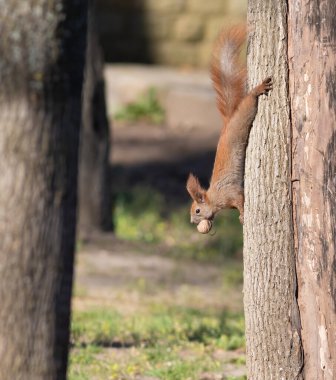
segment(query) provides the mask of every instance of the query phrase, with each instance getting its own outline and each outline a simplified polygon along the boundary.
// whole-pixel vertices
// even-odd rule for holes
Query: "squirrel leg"
[[[263,94],[267,94],[272,88],[272,78],[267,78],[260,84],[254,88],[243,98],[234,114],[230,120],[228,126],[228,141],[230,145],[234,146],[236,141],[242,142],[246,143],[251,126],[257,112],[257,100],[259,96]]]
[[[240,136],[243,140],[247,139],[248,135],[247,133],[255,116],[257,109],[257,97],[263,94],[267,94],[272,88],[272,78],[268,77],[260,84],[254,88],[252,90],[242,101],[239,106],[234,119],[235,123],[231,124],[236,124],[232,130],[236,137]],[[240,214],[239,219],[242,225],[244,222],[244,194],[242,189],[238,194],[233,203],[233,206],[239,210]]]
[[[241,224],[243,225],[244,223],[244,195],[242,194],[240,194],[238,198],[237,209],[238,209],[240,214],[239,219]]]
[[[232,206],[238,210],[240,214],[239,219],[242,225],[243,223],[244,225],[244,197],[243,190],[240,192],[239,192],[232,203]]]

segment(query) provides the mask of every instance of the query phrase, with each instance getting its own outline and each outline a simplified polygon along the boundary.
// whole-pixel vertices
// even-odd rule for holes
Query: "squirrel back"
[[[236,110],[238,105],[245,94],[246,80],[246,67],[241,64],[240,55],[242,46],[246,39],[246,26],[237,26],[229,29],[230,30],[223,29],[218,36],[215,42],[210,68],[210,74],[217,97],[217,106],[224,120],[224,126],[228,121]]]

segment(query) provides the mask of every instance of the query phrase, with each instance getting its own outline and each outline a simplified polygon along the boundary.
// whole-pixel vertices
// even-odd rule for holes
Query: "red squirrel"
[[[250,130],[257,111],[258,96],[266,94],[272,89],[272,78],[267,78],[247,94],[245,90],[246,84],[246,68],[239,63],[239,55],[246,36],[246,28],[236,27],[226,31],[222,31],[217,38],[214,48],[210,71],[213,84],[217,97],[217,106],[223,119],[223,127],[220,133],[210,185],[207,191],[202,188],[197,178],[191,173],[188,178],[186,187],[193,201],[191,208],[191,223],[197,224],[199,232],[206,233],[210,231],[214,215],[224,208],[237,208],[240,213],[240,221],[243,225],[244,213],[244,175],[245,153]]]

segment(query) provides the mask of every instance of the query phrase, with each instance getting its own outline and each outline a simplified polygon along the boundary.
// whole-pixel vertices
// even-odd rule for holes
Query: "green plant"
[[[121,108],[116,112],[114,116],[116,120],[131,122],[139,121],[144,120],[156,124],[161,124],[164,120],[164,111],[157,98],[157,93],[154,88],[150,88],[147,92],[142,95],[136,102],[129,104]]]
[[[121,316],[115,312],[106,310],[95,309],[95,310],[86,311],[79,313],[74,313],[72,320],[71,331],[71,339],[73,343],[78,346],[83,344],[86,345],[104,346],[109,344],[115,340],[118,333]]]
[[[87,374],[88,370],[88,367],[95,367],[99,366],[99,361],[97,355],[103,350],[99,347],[90,345],[83,347],[77,348],[73,348],[70,355],[69,360],[69,372],[68,376],[69,380],[91,380],[90,376]],[[97,372],[97,370],[94,371]]]

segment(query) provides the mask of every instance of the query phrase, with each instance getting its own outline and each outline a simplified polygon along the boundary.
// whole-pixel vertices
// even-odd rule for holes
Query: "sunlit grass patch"
[[[146,375],[149,375],[159,379],[174,380],[197,379],[199,374],[208,371],[215,371],[220,369],[220,363],[210,355],[205,355],[205,351],[204,346],[195,344],[184,347],[181,351],[181,347],[176,347],[168,348],[166,347],[160,351],[156,350],[151,350],[147,353],[151,368],[146,371]],[[183,349],[185,351],[189,349],[189,356],[183,356]]]
[[[141,187],[135,187],[132,191],[116,193],[114,216],[116,235],[122,239],[152,243],[161,243],[169,247],[169,251],[173,256],[204,260],[211,260],[222,257],[231,258],[236,256],[242,250],[242,228],[239,222],[237,213],[230,210],[224,212],[216,218],[214,229],[214,234],[202,235],[197,232],[195,226],[189,223],[189,205],[173,209],[167,210],[165,200],[162,195],[152,189]]]
[[[164,121],[165,113],[163,108],[159,102],[155,88],[151,88],[143,94],[134,102],[126,105],[122,107],[115,113],[114,118],[117,120],[128,122],[146,121],[155,124],[160,124]]]
[[[156,379],[173,380],[177,380],[198,379],[200,373],[208,371],[215,371],[220,369],[220,363],[206,352],[204,346],[195,343],[176,346],[161,346],[141,349],[137,348],[127,349],[122,359],[116,351],[105,349],[93,356],[87,352],[95,350],[95,346],[72,350],[70,357],[69,380],[129,380],[134,379],[138,376],[149,376]]]
[[[97,355],[102,351],[102,347],[90,346],[75,348],[71,350],[69,361],[69,372],[68,376],[69,380],[91,380],[90,373],[88,372],[88,368],[92,369],[92,371],[99,375],[99,372],[102,372],[100,368],[101,366],[101,362]]]
[[[224,312],[207,312],[194,309],[179,307],[168,307],[161,305],[155,305],[142,314],[123,316],[114,311],[97,309],[89,311],[74,312],[72,323],[72,341],[74,345],[119,346],[154,346],[160,343],[174,344],[182,341],[191,342],[195,341],[207,344],[214,344],[225,349],[235,349],[244,346],[244,321],[241,314]]]
[[[123,316],[111,310],[74,311],[72,326],[72,339],[73,348],[71,352],[69,380],[86,379],[127,379],[136,374],[147,374],[161,379],[174,380],[197,379],[197,375],[205,371],[215,371],[220,367],[220,363],[213,354],[217,350],[234,350],[238,348],[244,348],[244,323],[242,314],[217,311],[204,311],[181,307],[167,307],[163,305],[152,305],[145,313]],[[116,349],[107,355],[106,347],[116,347],[128,350],[127,358],[117,359]]]

